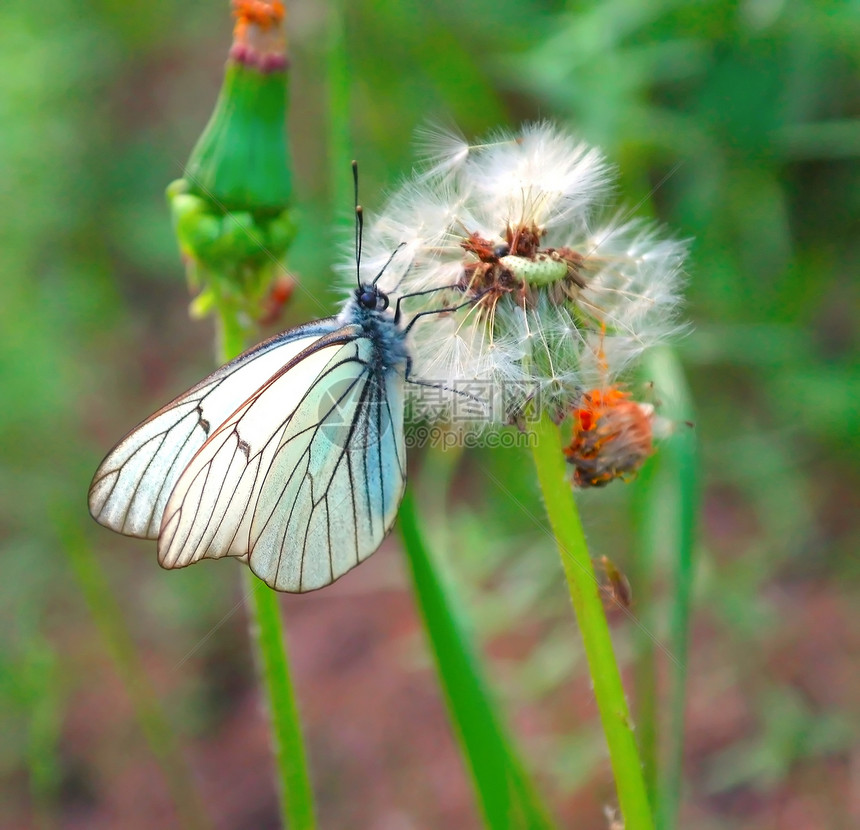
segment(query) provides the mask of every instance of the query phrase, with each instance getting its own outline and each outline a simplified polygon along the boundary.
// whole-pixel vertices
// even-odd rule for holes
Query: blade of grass
[[[632,522],[635,541],[634,554],[628,571],[635,598],[637,617],[641,624],[633,628],[635,704],[637,735],[649,797],[658,810],[659,718],[657,699],[657,647],[651,632],[657,629],[654,605],[655,569],[656,560],[655,539],[658,535],[659,512],[654,509],[654,486],[662,457],[659,451],[646,462],[632,486]]]
[[[191,772],[187,766],[177,742],[175,733],[160,706],[156,695],[142,666],[133,640],[124,620],[121,608],[94,554],[76,520],[57,510],[54,521],[57,533],[93,617],[107,645],[115,667],[131,700],[140,728],[163,773],[177,811],[181,826],[198,830],[212,827],[201,800]]]
[[[345,26],[343,0],[331,0],[328,15],[326,53],[326,78],[328,98],[327,126],[328,155],[331,165],[329,172],[332,216],[336,222],[351,202],[353,195],[348,166],[352,151],[350,112],[351,91],[352,87],[345,44]]]
[[[526,828],[551,828],[553,824],[539,798],[522,762],[517,755],[494,707],[475,652],[466,633],[467,629],[450,587],[439,572],[422,534],[412,493],[408,491],[400,507],[399,526],[412,577],[415,594],[429,640],[449,711],[479,799],[486,826],[495,830]]]
[[[582,636],[596,700],[608,746],[617,789],[619,804],[627,830],[652,830],[654,824],[629,712],[618,665],[615,658],[603,604],[578,512],[566,474],[561,436],[558,428],[546,413],[532,425],[536,439],[532,451],[546,510],[559,550],[571,598]]]
[[[666,705],[665,736],[661,749],[662,767],[657,778],[657,818],[659,830],[672,830],[676,825],[681,792],[688,647],[694,567],[693,551],[698,503],[698,470],[696,433],[683,422],[693,419],[692,401],[680,362],[674,350],[666,348],[648,353],[642,371],[655,385],[662,400],[661,414],[675,422],[675,433],[661,445],[650,475],[638,484],[635,505],[640,550],[653,564],[664,551],[670,564],[672,584],[668,647],[673,657]],[[653,674],[650,695],[656,696],[656,655],[652,641],[641,651]],[[671,519],[665,521],[667,506]]]

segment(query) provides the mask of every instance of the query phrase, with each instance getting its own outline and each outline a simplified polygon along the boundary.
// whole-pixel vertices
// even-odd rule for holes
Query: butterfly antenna
[[[358,202],[358,164],[356,160],[352,160],[352,165],[354,184],[354,198],[356,222],[355,227],[355,250],[356,272],[357,282],[360,289],[362,285],[360,275],[360,265],[364,222],[363,209]],[[406,243],[400,243],[391,254],[386,262],[380,271],[374,279],[372,284],[375,286],[399,250],[404,247]]]
[[[360,269],[360,265],[363,231],[363,210],[358,201],[358,164],[356,160],[352,160],[352,166],[354,185],[355,236],[355,253],[356,275],[358,286],[361,287]]]
[[[398,244],[374,279],[372,284],[375,286],[383,275],[390,264],[396,255],[406,245],[405,241]]]

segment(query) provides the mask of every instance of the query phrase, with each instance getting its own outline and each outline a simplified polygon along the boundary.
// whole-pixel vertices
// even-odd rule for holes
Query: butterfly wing
[[[341,325],[331,318],[281,333],[260,344],[219,369],[137,426],[108,454],[95,474],[89,493],[89,511],[99,523],[120,533],[143,538],[157,538],[165,505],[182,471],[213,432],[240,406],[296,355]]]
[[[393,523],[404,489],[406,476],[403,425],[404,367],[385,368],[379,361],[372,342],[355,326],[344,326],[298,356],[243,405],[209,439],[181,474],[165,510],[159,541],[159,560],[164,567],[183,567],[205,557],[246,556],[253,572],[276,590],[300,592],[327,586],[376,550]]]

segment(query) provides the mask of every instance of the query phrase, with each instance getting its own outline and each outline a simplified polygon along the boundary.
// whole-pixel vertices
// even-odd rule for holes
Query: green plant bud
[[[216,255],[221,248],[221,240],[223,233],[222,219],[207,212],[202,209],[188,210],[178,216],[174,214],[175,230],[182,252],[196,260],[204,262]]]
[[[189,158],[185,176],[193,193],[214,200],[226,210],[248,210],[257,214],[279,212],[290,202],[291,184],[285,128],[287,97],[286,58],[280,61],[264,60],[237,41],[228,64],[218,101],[209,122]]]
[[[269,222],[266,228],[269,244],[272,255],[278,258],[284,255],[294,240],[297,228],[292,218],[291,211],[286,210]]]
[[[202,199],[196,196],[182,193],[171,195],[168,193],[172,218],[176,226],[187,217],[194,214],[205,214],[208,209],[208,204]]]
[[[209,289],[205,289],[192,300],[189,309],[190,316],[195,319],[202,319],[214,311],[216,306],[216,300],[213,292]]]
[[[223,217],[223,231],[218,247],[220,254],[226,262],[239,264],[251,260],[255,260],[267,254],[267,238],[265,232],[256,222],[250,212],[231,212]]]
[[[187,180],[181,178],[173,181],[166,187],[166,195],[169,203],[173,202],[173,199],[180,195],[187,194],[190,188]]]
[[[291,183],[286,137],[287,63],[283,3],[247,0],[233,3],[236,22],[233,41],[218,101],[207,125],[191,153],[183,178],[171,183],[167,190],[175,230],[185,261],[190,286],[201,293],[192,303],[192,316],[215,313],[226,326],[246,329],[266,314],[265,304],[295,233],[289,210]]]

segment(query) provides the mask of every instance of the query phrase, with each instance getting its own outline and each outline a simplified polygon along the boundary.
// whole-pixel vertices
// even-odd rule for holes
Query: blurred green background
[[[599,2],[406,0],[401,2],[288,3],[293,69],[290,125],[300,230],[290,263],[302,286],[281,324],[292,325],[335,307],[339,293],[329,269],[350,237],[351,183],[342,152],[361,160],[363,202],[370,213],[409,168],[413,130],[429,121],[457,123],[468,136],[543,116],[568,124],[620,166],[620,199],[693,240],[687,297],[694,330],[677,345],[696,400],[703,477],[681,826],[699,829],[860,827],[860,567],[858,563],[858,267],[860,263],[860,4],[840,2]],[[69,561],[74,546],[92,545],[217,828],[277,827],[277,811],[265,719],[258,701],[235,563],[211,563],[171,574],[158,568],[152,543],[126,540],[97,527],[86,513],[86,491],[97,462],[128,428],[213,368],[212,322],[188,324],[186,290],[164,201],[214,103],[231,34],[227,2],[8,0],[0,8],[0,618],[0,818],[3,827],[140,828],[180,826],[169,793]],[[322,826],[395,829],[479,826],[392,539],[372,561],[321,594],[283,599]],[[517,453],[484,451],[457,459],[426,455],[416,476],[426,518],[488,654],[494,686],[562,826],[600,828],[613,795],[596,715],[553,544],[510,499],[541,510]],[[619,485],[581,500],[594,553],[631,570],[628,489]],[[330,125],[328,74],[345,54],[350,88],[349,137]],[[635,624],[625,617],[613,621],[619,653],[629,657]]]

